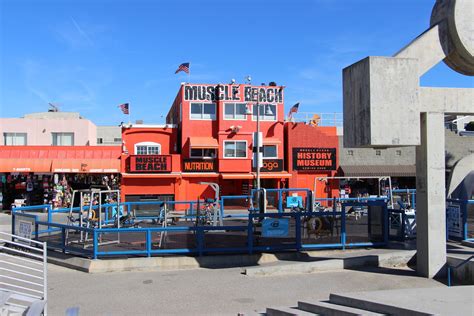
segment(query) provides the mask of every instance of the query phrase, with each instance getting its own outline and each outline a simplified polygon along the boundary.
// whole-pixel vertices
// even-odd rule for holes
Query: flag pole
[[[130,103],[128,103],[128,122],[129,120],[128,125],[130,126],[131,125],[130,112]]]
[[[191,63],[189,61],[188,72],[188,84],[190,84],[190,67]]]

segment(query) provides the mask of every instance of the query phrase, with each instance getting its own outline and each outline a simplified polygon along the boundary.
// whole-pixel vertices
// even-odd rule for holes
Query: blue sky
[[[142,119],[147,123],[162,123],[177,93],[180,83],[187,80],[185,73],[173,74],[181,62],[191,62],[191,83],[227,83],[234,77],[237,82],[243,82],[246,75],[252,75],[254,85],[274,81],[285,86],[285,106],[287,110],[299,100],[301,112],[342,112],[342,96],[341,73],[343,68],[369,55],[391,56],[427,28],[434,0],[278,0],[268,1],[250,0],[228,1],[206,0],[200,1],[90,0],[74,1],[62,0],[0,0],[0,117],[19,117],[27,113],[47,110],[49,101],[58,104],[63,111],[77,111],[99,125],[114,125],[126,120],[117,107],[121,103],[130,102],[132,120]],[[422,78],[422,86],[474,87],[473,79],[456,73],[441,63]]]

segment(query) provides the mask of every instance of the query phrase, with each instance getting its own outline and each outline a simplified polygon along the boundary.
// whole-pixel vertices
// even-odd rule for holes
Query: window
[[[276,105],[272,104],[260,104],[260,120],[274,121],[278,120],[277,119]],[[257,105],[253,105],[253,120],[256,121],[257,119]]]
[[[396,155],[401,156],[402,152],[401,150],[396,150]]]
[[[353,156],[354,152],[353,150],[348,150],[348,154],[349,156]]]
[[[27,145],[27,134],[25,133],[4,133],[4,145],[15,146],[23,146]]]
[[[213,103],[191,103],[191,113],[190,118],[193,119],[200,119],[215,120],[216,110],[216,105]]]
[[[121,143],[122,139],[120,138],[114,138],[114,143]]]
[[[246,120],[246,113],[247,108],[245,103],[225,103],[224,106],[224,117],[225,119]]]
[[[97,144],[103,144],[103,138],[97,138]]]
[[[216,158],[217,156],[216,149],[212,148],[191,148],[190,155],[190,157],[203,158]]]
[[[263,157],[266,158],[277,158],[277,146],[275,145],[264,145],[263,148]]]
[[[160,155],[161,153],[161,145],[157,143],[151,142],[144,142],[140,143],[135,144],[135,154],[138,155]]]
[[[52,133],[52,145],[55,146],[74,146],[74,133]]]
[[[247,156],[247,142],[245,141],[224,141],[224,158],[246,158]]]
[[[376,150],[376,155],[379,156],[381,155],[381,150]]]

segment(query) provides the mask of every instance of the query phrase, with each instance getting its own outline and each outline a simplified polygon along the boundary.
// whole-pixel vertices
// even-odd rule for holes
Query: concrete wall
[[[415,147],[411,146],[407,147],[396,147],[383,149],[361,148],[345,148],[343,145],[342,136],[340,136],[339,143],[339,164],[343,166],[346,165],[415,165]],[[458,161],[464,157],[474,153],[474,137],[468,136],[461,136],[449,130],[445,130],[446,163],[446,167],[450,168]],[[380,150],[380,155],[377,155],[377,150]],[[352,155],[350,155],[349,151],[352,151]]]
[[[415,147],[412,146],[408,147],[396,147],[383,149],[361,148],[345,148],[343,142],[341,135],[339,138],[339,162],[341,166],[348,165],[415,165]],[[380,155],[377,155],[377,151],[380,151]]]
[[[452,168],[455,163],[461,159],[469,155],[474,153],[474,136],[460,136],[454,132],[451,131],[446,129],[445,133],[446,155],[446,168]]]
[[[122,135],[121,134],[121,127],[117,126],[97,126],[97,134],[98,144],[106,146],[112,146],[121,145],[122,141],[121,140]],[[99,139],[101,139],[103,143],[100,143]],[[114,140],[117,139],[117,141]]]

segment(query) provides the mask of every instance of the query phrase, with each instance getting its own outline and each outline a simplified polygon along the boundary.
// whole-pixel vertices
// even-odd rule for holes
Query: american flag
[[[128,115],[129,113],[129,104],[127,103],[125,103],[120,105],[117,107],[121,107],[120,108],[123,113],[124,114]]]
[[[288,117],[291,118],[292,118],[293,113],[297,113],[298,111],[299,106],[299,102],[294,105],[292,107],[289,112]]]
[[[175,72],[175,74],[180,73],[178,72],[183,71],[188,74],[189,74],[189,68],[190,64],[189,62],[187,63],[182,63]]]

